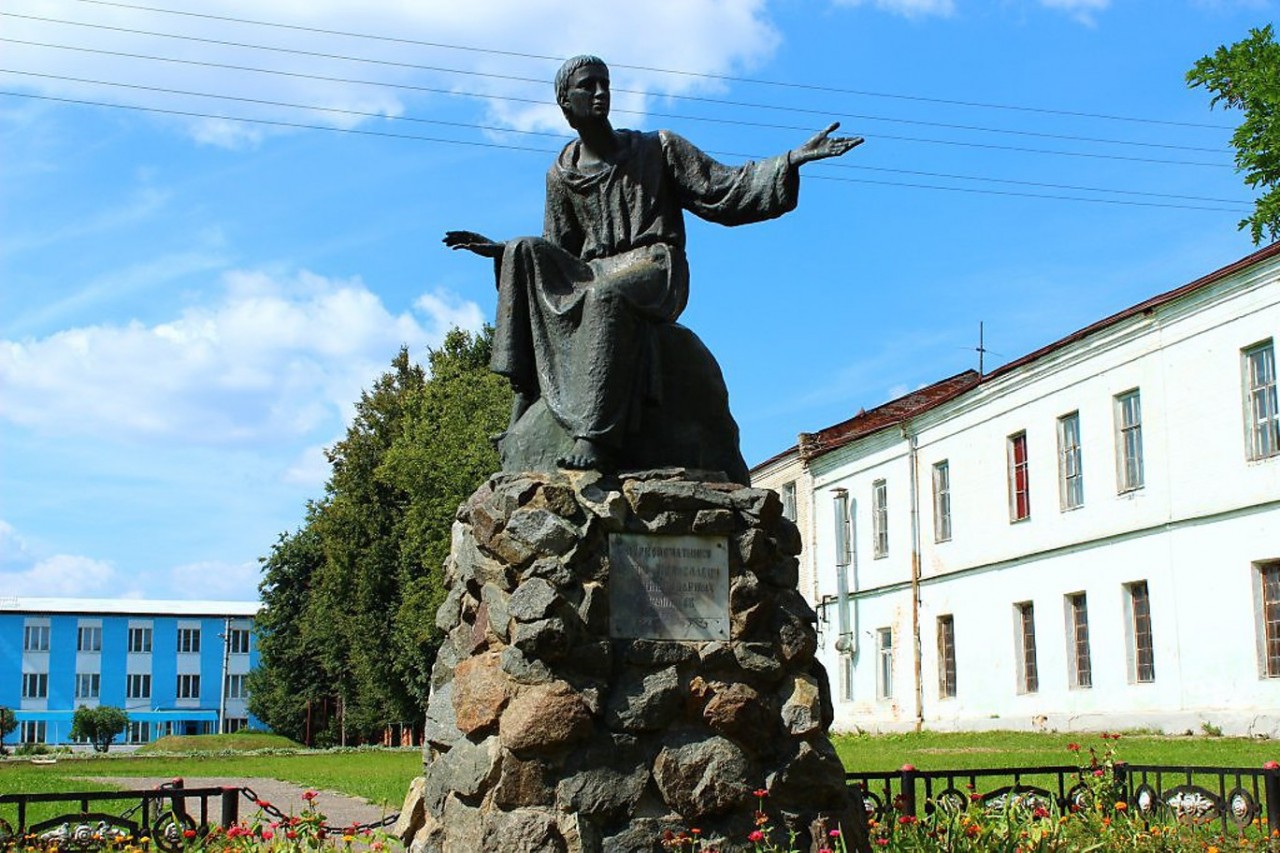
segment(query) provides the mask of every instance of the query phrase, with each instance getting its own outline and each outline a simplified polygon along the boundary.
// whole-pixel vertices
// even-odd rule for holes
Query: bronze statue
[[[521,237],[502,244],[470,231],[448,231],[444,244],[494,259],[499,293],[492,370],[509,378],[516,395],[510,423],[499,444],[524,442],[525,450],[503,448],[504,469],[535,468],[546,458],[563,468],[598,470],[620,467],[717,466],[739,482],[746,478],[719,368],[695,336],[675,323],[687,303],[689,282],[683,210],[725,226],[764,221],[791,211],[797,205],[801,164],[845,154],[864,140],[831,136],[836,122],[791,152],[736,168],[720,164],[674,133],[615,130],[610,123],[609,69],[597,56],[578,56],[563,64],[554,82],[558,104],[579,138],[566,146],[548,172],[543,238]],[[555,421],[516,432],[540,399]],[[724,411],[689,415],[686,410],[719,405]],[[695,371],[692,383],[672,371]],[[557,444],[553,456],[539,455],[548,444]],[[708,442],[729,446],[707,449]]]

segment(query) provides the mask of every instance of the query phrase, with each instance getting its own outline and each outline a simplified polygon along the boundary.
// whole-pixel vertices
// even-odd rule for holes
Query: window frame
[[[1280,399],[1278,395],[1274,340],[1270,338],[1241,350],[1246,460],[1256,462],[1280,456]],[[1254,356],[1261,356],[1262,372],[1255,370]]]
[[[940,699],[954,698],[957,696],[954,614],[938,615],[936,623],[938,662],[938,691]]]
[[[894,680],[893,676],[894,660],[894,631],[892,627],[883,627],[876,630],[877,684],[877,699],[882,701],[893,700]]]
[[[250,651],[250,628],[234,627],[228,631],[228,653],[232,655],[248,655]]]
[[[1079,410],[1061,416],[1057,419],[1060,509],[1064,512],[1081,508],[1084,504],[1082,453]]]
[[[1142,405],[1140,388],[1134,388],[1114,396],[1117,480],[1117,493],[1124,494],[1137,491],[1145,487],[1145,466],[1143,442]]]
[[[247,682],[247,675],[243,673],[227,673],[224,678],[224,695],[227,700],[246,700],[248,697]],[[238,687],[238,689],[233,690],[233,687]]]
[[[798,521],[797,510],[797,485],[795,479],[782,484],[781,488],[778,490],[780,499],[782,506],[782,515],[786,518],[794,523]]]
[[[180,626],[177,630],[177,654],[199,654],[201,647],[201,626]]]
[[[1130,660],[1128,676],[1131,684],[1145,684],[1154,683],[1156,676],[1154,661],[1154,634],[1151,613],[1149,584],[1146,579],[1125,584],[1125,593],[1127,624],[1127,642]]]
[[[872,482],[872,519],[873,559],[881,559],[887,557],[889,553],[888,522],[887,513],[887,480],[882,478]]]
[[[1029,454],[1026,430],[1022,430],[1007,436],[1008,485],[1009,491],[1009,511],[1010,523],[1022,522],[1031,519],[1029,460]]]
[[[150,700],[152,695],[152,673],[127,673],[126,678],[126,700]]]
[[[132,625],[127,628],[127,654],[150,654],[153,649],[153,626]]]
[[[75,678],[74,700],[96,701],[100,699],[101,689],[101,674],[97,672],[89,672],[83,673],[77,672]]]
[[[176,700],[199,700],[201,697],[201,691],[200,674],[196,673],[181,673],[177,675],[177,682],[175,696]]]
[[[1069,668],[1068,673],[1070,689],[1092,689],[1092,662],[1089,630],[1087,594],[1081,591],[1067,594],[1064,598]]]
[[[19,744],[42,744],[47,743],[47,720],[21,720],[19,726]]]
[[[1014,604],[1017,674],[1017,692],[1021,695],[1032,695],[1039,693],[1038,666],[1038,658],[1035,631],[1034,601],[1020,601]]]
[[[934,540],[936,544],[952,540],[952,522],[949,465],[949,458],[936,462],[932,467],[934,527]]]
[[[82,624],[77,627],[77,653],[102,653],[102,633],[103,629],[101,624]]]
[[[24,700],[48,700],[48,690],[49,672],[23,672],[22,677],[22,685],[20,698]]]
[[[23,646],[22,650],[26,652],[41,653],[47,653],[50,649],[51,626],[48,621],[31,621],[24,623]]]
[[[1259,675],[1265,679],[1280,679],[1280,560],[1265,560],[1253,563],[1257,598],[1258,636],[1259,640]]]

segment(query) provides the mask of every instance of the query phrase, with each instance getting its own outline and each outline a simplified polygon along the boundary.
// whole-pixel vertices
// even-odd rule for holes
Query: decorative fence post
[[[1116,761],[1113,766],[1114,779],[1117,785],[1119,794],[1122,799],[1127,802],[1131,799],[1130,783],[1130,779],[1127,762],[1121,761]]]
[[[226,829],[236,825],[239,820],[239,802],[242,789],[234,787],[224,787],[221,797],[221,826]]]
[[[904,814],[917,816],[917,806],[916,787],[917,771],[913,764],[904,764],[900,771],[900,787],[901,809]]]
[[[1271,759],[1263,764],[1265,805],[1268,822],[1268,829],[1272,832],[1280,828],[1280,762]]]

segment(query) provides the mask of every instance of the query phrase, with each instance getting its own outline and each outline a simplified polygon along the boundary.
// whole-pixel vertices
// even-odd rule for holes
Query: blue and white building
[[[14,710],[19,721],[17,743],[70,744],[72,718],[77,707],[103,705],[124,708],[131,722],[122,740],[139,745],[163,736],[226,733],[264,725],[248,713],[246,676],[257,664],[257,643],[251,627],[261,605],[251,602],[203,601],[158,601],[52,598],[0,598],[0,705]]]

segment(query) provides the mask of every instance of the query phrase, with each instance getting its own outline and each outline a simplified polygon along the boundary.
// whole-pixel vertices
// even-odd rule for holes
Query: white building
[[[1214,725],[1228,732],[1280,735],[1280,414],[1277,410],[1275,343],[1280,334],[1280,243],[1207,276],[1120,312],[981,377],[963,373],[813,434],[753,471],[756,485],[793,489],[806,552],[801,589],[819,610],[823,662],[831,676],[837,728],[866,730],[1015,728],[1088,729],[1147,727],[1176,733]]]

